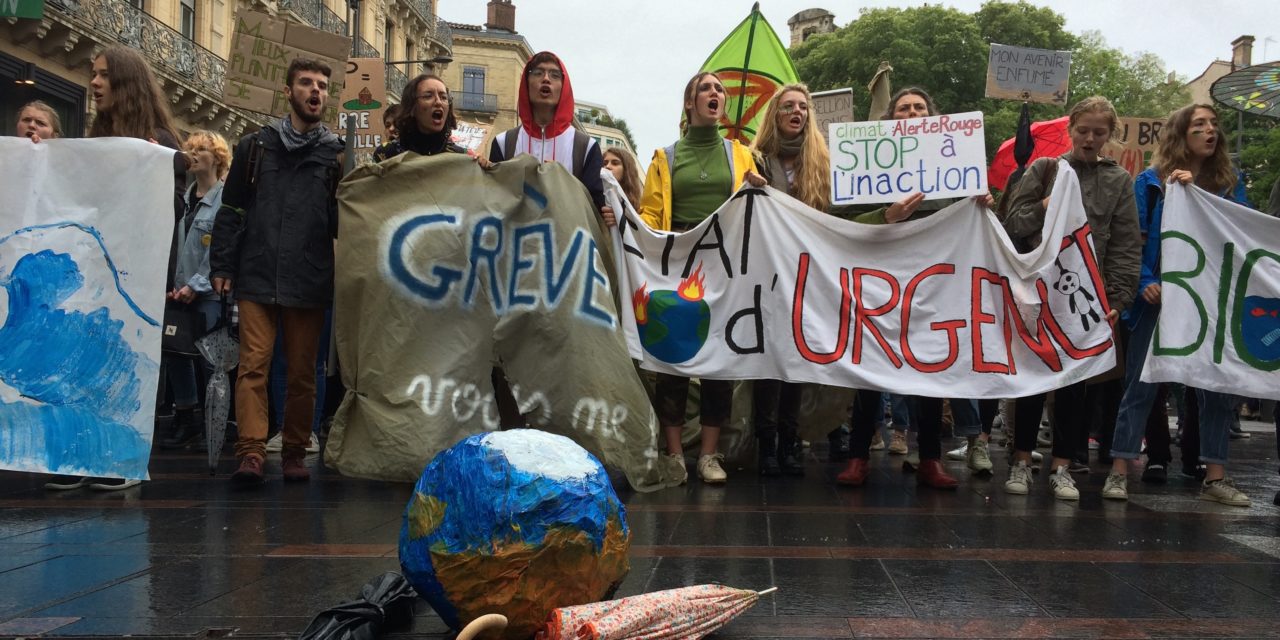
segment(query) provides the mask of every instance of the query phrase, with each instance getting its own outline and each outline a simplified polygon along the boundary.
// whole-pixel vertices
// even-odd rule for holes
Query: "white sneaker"
[[[1232,481],[1225,477],[1221,479],[1202,483],[1202,488],[1198,498],[1202,500],[1213,501],[1232,506],[1250,507],[1250,500],[1246,494],[1237,489]]]
[[[987,443],[979,439],[975,442],[975,446],[968,448],[966,458],[966,464],[971,471],[976,474],[988,474],[992,472],[993,468],[993,464],[989,454]]]
[[[1010,468],[1009,477],[1005,484],[1005,489],[1006,493],[1016,495],[1027,495],[1032,481],[1031,472],[1028,466],[1023,462],[1020,461]]]
[[[282,432],[278,432],[275,436],[271,437],[265,444],[265,451],[268,453],[279,453],[282,449]]]
[[[87,486],[92,480],[87,477],[75,476],[56,476],[43,485],[46,490],[65,491],[72,490]]]
[[[119,491],[131,488],[140,485],[142,481],[138,479],[126,479],[120,480],[112,479],[107,481],[95,482],[88,485],[90,489],[100,491]]]
[[[1079,499],[1079,493],[1074,480],[1069,471],[1067,466],[1063,465],[1050,475],[1049,480],[1055,497],[1062,500],[1074,501]]]
[[[958,448],[951,450],[946,453],[946,459],[957,461],[967,460],[968,445],[967,442]]]
[[[667,467],[668,474],[679,481],[678,484],[682,485],[687,482],[688,476],[686,464],[683,455],[679,453],[671,453],[663,455],[662,459]]]
[[[1106,499],[1121,500],[1127,500],[1127,476],[1115,473],[1110,473],[1107,477],[1102,492],[1102,497]]]
[[[317,433],[311,432],[309,442],[305,450],[308,453],[318,453],[321,449]]]
[[[878,428],[873,434],[872,440],[869,446],[869,451],[875,451],[884,450],[886,447],[880,428]]]
[[[708,454],[700,456],[697,463],[697,473],[704,483],[713,484],[718,484],[726,482],[727,476],[720,463],[724,456],[721,454],[718,453],[714,454]]]

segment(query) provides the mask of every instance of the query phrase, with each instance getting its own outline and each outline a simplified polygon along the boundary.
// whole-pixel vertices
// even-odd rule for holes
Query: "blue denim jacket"
[[[1136,178],[1134,184],[1140,229],[1145,239],[1143,247],[1141,268],[1136,298],[1133,305],[1123,313],[1123,318],[1131,330],[1136,324],[1143,311],[1148,305],[1142,297],[1142,292],[1151,284],[1160,283],[1159,253],[1164,190],[1155,168],[1148,168]],[[1242,205],[1251,206],[1247,200],[1243,176],[1238,173],[1237,181],[1230,193],[1222,192],[1217,195]]]
[[[198,298],[216,298],[209,280],[210,265],[209,260],[209,252],[215,216],[221,205],[223,182],[219,181],[196,203],[194,212],[188,211],[178,223],[178,254],[176,263],[175,282],[177,287],[188,286],[196,293]],[[193,184],[187,190],[184,203],[188,201],[197,185]],[[188,229],[185,221],[195,215]]]

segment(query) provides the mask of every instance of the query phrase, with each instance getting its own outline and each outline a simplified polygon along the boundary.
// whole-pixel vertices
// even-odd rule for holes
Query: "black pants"
[[[1167,404],[1170,386],[1166,384],[1161,384],[1145,425],[1146,452],[1148,457],[1148,464],[1168,465],[1172,458],[1167,412]],[[1196,446],[1198,451],[1198,428]]]
[[[1087,440],[1087,388],[1084,380],[1056,390],[1054,407],[1052,457],[1074,460],[1079,446],[1079,434],[1083,432]],[[1015,450],[1023,452],[1035,451],[1046,394],[1038,394],[1015,399],[1015,426],[1014,430]]]
[[[661,427],[683,426],[685,424],[690,378],[658,372],[655,385],[654,404]],[[700,424],[709,427],[720,427],[729,422],[732,408],[732,381],[701,379],[700,384]]]
[[[921,460],[940,459],[941,449],[942,399],[916,396],[909,396],[907,400],[912,419],[916,426],[918,452]],[[881,412],[880,391],[859,390],[851,417],[850,454],[852,458],[869,458],[870,452],[869,448],[876,428],[877,419]]]
[[[978,402],[979,414],[982,432],[988,435],[992,433],[994,419],[999,413],[999,399],[980,399]]]
[[[759,452],[762,457],[770,457],[792,454],[797,440],[799,414],[802,385],[774,380],[755,380],[753,384],[753,403],[754,425],[760,448]]]
[[[1124,382],[1121,377],[1092,385],[1087,388],[1087,401],[1091,415],[1092,430],[1097,434],[1100,455],[1108,456],[1112,447],[1119,406],[1123,396],[1124,388]],[[1087,460],[1087,435],[1083,459]]]

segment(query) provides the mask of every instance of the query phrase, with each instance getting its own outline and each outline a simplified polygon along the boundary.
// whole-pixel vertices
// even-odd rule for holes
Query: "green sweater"
[[[723,204],[732,193],[733,178],[724,148],[724,142],[715,125],[707,126],[689,127],[687,132],[675,145],[675,167],[672,178],[672,222],[678,225],[694,225],[702,221]]]

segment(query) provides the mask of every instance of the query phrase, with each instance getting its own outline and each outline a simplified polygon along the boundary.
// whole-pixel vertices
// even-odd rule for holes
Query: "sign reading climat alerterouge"
[[[917,192],[924,193],[927,200],[987,194],[987,166],[984,142],[984,120],[981,111],[921,118],[831,124],[828,131],[832,181],[831,201],[833,205],[867,204],[896,202]]]

